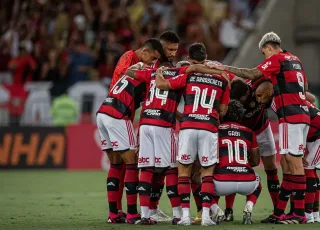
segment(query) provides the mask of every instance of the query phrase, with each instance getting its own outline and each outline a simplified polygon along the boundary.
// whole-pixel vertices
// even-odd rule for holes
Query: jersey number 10
[[[247,154],[247,146],[246,142],[240,139],[238,139],[233,142],[231,140],[227,139],[222,139],[222,144],[227,144],[228,148],[228,153],[229,163],[233,163],[234,161],[240,164],[246,164],[248,163]],[[240,145],[242,145],[242,150],[243,148],[244,155],[243,159],[240,158]],[[233,151],[234,150],[236,151]]]

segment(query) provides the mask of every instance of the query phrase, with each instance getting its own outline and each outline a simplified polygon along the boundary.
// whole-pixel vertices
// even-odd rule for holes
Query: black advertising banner
[[[0,169],[26,169],[61,168],[66,168],[66,143],[65,128],[57,127],[0,127]]]

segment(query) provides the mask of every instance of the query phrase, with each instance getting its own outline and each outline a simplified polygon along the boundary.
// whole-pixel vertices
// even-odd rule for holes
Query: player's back
[[[239,124],[235,122],[223,122],[219,127],[219,164],[216,166],[214,176],[215,180],[222,181],[252,181],[256,179],[255,174],[249,162],[248,156],[253,149],[257,148],[257,144],[256,139],[254,132],[250,129]]]
[[[280,63],[280,68],[279,73],[276,74],[276,78],[271,77],[274,87],[274,97],[275,103],[277,107],[277,113],[280,123],[284,121],[290,123],[304,123],[309,124],[310,120],[306,103],[305,90],[305,84],[307,81],[305,73],[301,62],[299,58],[286,51],[274,55],[275,57],[270,57],[270,62],[276,61]]]
[[[189,73],[186,79],[186,86],[183,91],[184,103],[185,101],[183,116],[182,114],[180,128],[185,129],[193,128],[207,130],[212,132],[216,132],[219,124],[219,115],[218,110],[220,104],[229,104],[229,89],[226,80],[222,76],[218,75],[213,75],[194,73]]]
[[[308,142],[313,142],[320,138],[320,110],[309,102],[307,100],[308,109],[309,107],[310,119],[310,125],[308,134],[307,139]]]
[[[181,90],[161,90],[158,88],[156,88],[156,70],[153,71],[150,77],[149,91],[147,95],[147,98],[143,106],[141,116],[140,125],[154,125],[164,127],[172,127],[176,122],[176,113],[177,107],[181,98]],[[163,71],[163,77],[166,79],[170,79],[175,77],[185,72],[186,68],[182,67],[183,68],[170,68]]]
[[[103,113],[108,115],[117,119],[122,119],[133,120],[135,111],[140,105],[143,100],[143,94],[146,89],[146,84],[139,81],[129,77],[124,74],[115,84],[113,88],[109,91],[108,96],[104,101],[100,108],[99,107],[98,113]]]

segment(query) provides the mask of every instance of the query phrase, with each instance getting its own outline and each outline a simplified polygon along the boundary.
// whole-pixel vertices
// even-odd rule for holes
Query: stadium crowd
[[[169,29],[177,32],[182,39],[177,55],[177,61],[186,56],[189,45],[195,42],[203,42],[208,50],[208,58],[215,60],[222,60],[229,51],[238,47],[246,32],[252,30],[254,26],[250,19],[251,13],[260,0],[103,0],[75,0],[69,1],[47,0],[17,0],[13,1],[3,0],[0,4],[0,19],[1,23],[0,34],[0,79],[1,83],[12,82],[16,84],[22,84],[28,81],[43,81],[64,82],[70,84],[86,80],[102,80],[109,86],[112,73],[119,58],[126,50],[137,49],[149,37],[158,37],[162,31]]]

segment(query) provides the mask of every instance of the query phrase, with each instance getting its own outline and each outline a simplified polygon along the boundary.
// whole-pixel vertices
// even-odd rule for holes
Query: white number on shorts
[[[151,104],[153,101],[154,97],[155,97],[161,100],[161,105],[162,105],[166,104],[168,95],[168,91],[164,90],[160,90],[159,88],[156,88],[156,85],[155,80],[152,80],[150,83],[150,88],[149,93],[150,91],[150,96],[148,100],[147,98],[146,104],[147,106]]]
[[[115,94],[117,94],[121,93],[128,84],[128,82],[125,78],[124,76],[123,78],[116,83],[116,85],[110,90]],[[121,83],[121,86],[118,86],[119,83]]]
[[[304,84],[304,79],[302,73],[298,72],[297,72],[296,76],[298,80],[298,84],[302,87],[302,92],[299,92],[299,94],[300,98],[304,100],[306,99],[305,95],[304,91],[305,93]]]
[[[207,108],[208,110],[208,114],[212,113],[213,108],[216,95],[216,90],[212,90],[210,100],[207,104],[206,101],[208,91],[208,88],[203,89],[202,91],[202,93],[200,88],[196,86],[192,86],[191,91],[195,91],[195,97],[194,101],[193,110],[192,112],[196,112],[198,110],[199,102],[200,100],[200,106],[203,108]]]
[[[222,144],[227,144],[228,148],[229,159],[229,163],[231,163],[235,161],[240,164],[246,164],[248,163],[247,156],[247,146],[245,141],[238,139],[232,143],[232,141],[228,139],[223,139],[222,142]],[[240,159],[240,145],[242,145],[244,153],[244,158],[242,159]],[[235,151],[232,150],[234,149]]]

